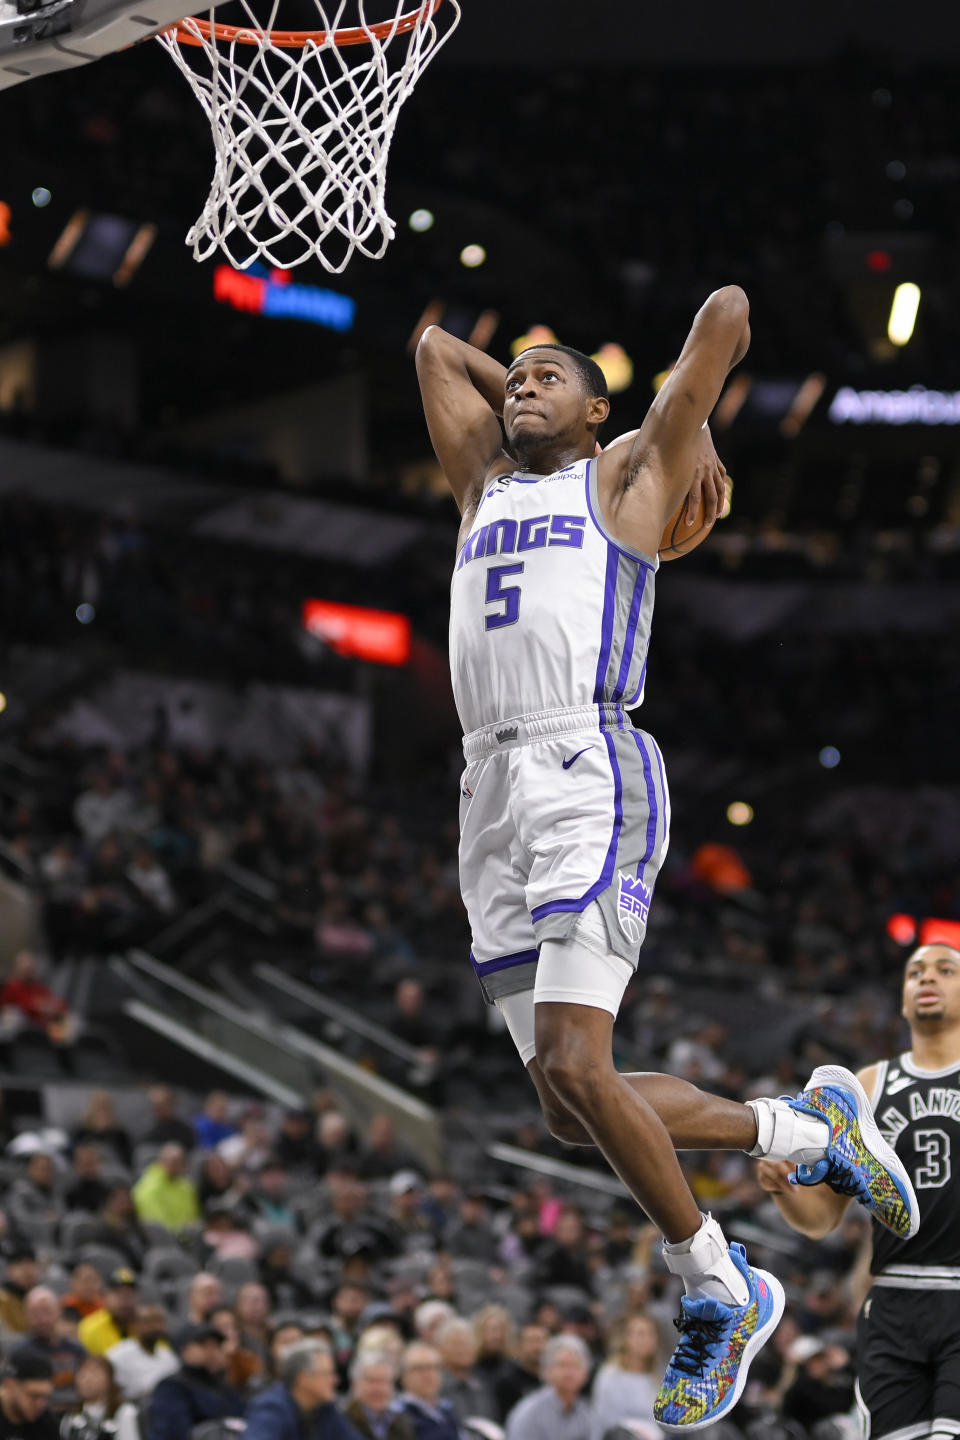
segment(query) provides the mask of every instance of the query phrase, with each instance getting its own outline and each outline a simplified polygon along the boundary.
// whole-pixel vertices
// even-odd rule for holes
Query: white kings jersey
[[[604,530],[596,490],[596,460],[585,459],[549,476],[504,473],[487,484],[452,577],[449,643],[453,691],[465,734],[500,720],[549,710],[605,704],[632,708],[642,703],[658,560],[617,542]]]

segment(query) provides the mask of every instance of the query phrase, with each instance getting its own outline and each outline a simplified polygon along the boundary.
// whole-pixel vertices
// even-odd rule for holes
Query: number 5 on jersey
[[[521,589],[520,585],[503,585],[504,577],[523,573],[525,563],[519,562],[513,564],[492,566],[487,569],[485,605],[502,604],[504,608],[498,613],[486,615],[484,628],[488,631],[517,623],[519,616]]]

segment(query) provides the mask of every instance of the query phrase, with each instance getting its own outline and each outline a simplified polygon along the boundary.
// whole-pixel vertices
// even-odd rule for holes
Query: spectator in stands
[[[216,1151],[209,1151],[204,1153],[196,1183],[199,1202],[205,1211],[210,1201],[241,1198],[233,1169],[224,1157]]]
[[[576,1205],[565,1205],[558,1217],[552,1237],[544,1240],[537,1255],[535,1269],[535,1285],[541,1290],[556,1286],[573,1287],[583,1291],[588,1296],[592,1296],[594,1283],[587,1255],[586,1240],[586,1229],[582,1212]]]
[[[289,1174],[316,1177],[321,1171],[323,1155],[314,1133],[314,1117],[309,1109],[285,1110],[273,1146],[275,1158]]]
[[[270,1299],[265,1287],[259,1283],[249,1282],[240,1286],[236,1296],[234,1312],[242,1345],[257,1354],[265,1364],[269,1353],[269,1323]]]
[[[245,1399],[255,1390],[261,1388],[268,1367],[262,1355],[242,1343],[234,1312],[229,1306],[221,1306],[212,1313],[209,1322],[225,1336],[224,1352],[227,1360],[226,1379]]]
[[[326,1175],[345,1169],[355,1170],[359,1162],[360,1148],[356,1137],[346,1117],[334,1106],[321,1112],[317,1121],[318,1173]],[[279,1158],[283,1159],[282,1147],[278,1147]]]
[[[257,1172],[270,1156],[272,1143],[271,1132],[261,1104],[251,1104],[245,1108],[242,1114],[239,1128],[231,1135],[220,1141],[216,1148],[217,1152],[235,1172]]]
[[[251,1222],[248,1216],[233,1199],[211,1200],[205,1208],[203,1229],[198,1248],[201,1260],[204,1265],[210,1264],[213,1256],[221,1259],[240,1258],[251,1261],[259,1254],[259,1245],[251,1232]]]
[[[230,1119],[230,1104],[228,1096],[221,1091],[212,1091],[207,1096],[201,1113],[194,1118],[195,1143],[204,1149],[216,1149],[220,1142],[237,1132],[237,1128]]]
[[[93,1264],[81,1262],[72,1271],[69,1290],[62,1298],[61,1302],[65,1316],[76,1319],[78,1323],[86,1317],[99,1310],[104,1304],[104,1289],[101,1274]]]
[[[111,1190],[97,1217],[98,1225],[90,1237],[90,1242],[109,1246],[120,1251],[133,1269],[139,1269],[150,1243],[148,1235],[141,1225],[135,1210],[130,1189],[128,1185],[115,1185]]]
[[[161,1146],[167,1143],[179,1143],[185,1150],[190,1151],[197,1142],[196,1130],[177,1113],[177,1103],[173,1090],[167,1086],[152,1086],[146,1094],[152,1115],[152,1124],[142,1137],[143,1143]]]
[[[401,1171],[417,1170],[417,1158],[411,1150],[397,1141],[393,1119],[387,1113],[377,1113],[371,1117],[364,1139],[359,1166],[360,1177],[364,1179],[386,1179]]]
[[[422,1207],[423,1183],[419,1174],[413,1169],[403,1169],[393,1175],[389,1182],[388,1189],[390,1200],[388,1216],[403,1249],[420,1251],[433,1249],[436,1244],[436,1236],[430,1220]]]
[[[132,1159],[132,1142],[128,1131],[117,1120],[113,1098],[108,1092],[100,1090],[92,1094],[86,1111],[79,1126],[72,1132],[73,1147],[86,1143],[94,1145],[111,1152],[123,1166],[129,1167]]]
[[[82,1344],[61,1334],[61,1302],[52,1290],[44,1286],[36,1286],[28,1293],[25,1300],[27,1331],[24,1337],[11,1353],[11,1357],[27,1353],[34,1356],[40,1356],[50,1363],[54,1386],[50,1402],[52,1410],[63,1411],[72,1408],[76,1400],[75,1375],[86,1354]]]
[[[590,1358],[588,1349],[577,1336],[560,1335],[552,1338],[545,1347],[543,1361],[543,1386],[520,1402],[507,1417],[506,1440],[557,1440],[561,1436],[566,1440],[591,1440],[594,1419],[591,1406],[581,1398],[581,1392],[589,1376]]]
[[[38,1284],[40,1273],[33,1248],[13,1240],[7,1249],[3,1283],[0,1287],[0,1331],[22,1334],[28,1329],[24,1302],[26,1294]]]
[[[65,1191],[64,1196],[67,1209],[71,1211],[82,1211],[96,1214],[104,1204],[112,1187],[102,1178],[103,1170],[102,1153],[95,1144],[82,1143],[75,1146],[72,1159],[73,1176]]]
[[[830,1343],[816,1335],[802,1335],[795,1339],[787,1352],[788,1367],[782,1404],[783,1417],[810,1429],[819,1422],[849,1411],[854,1402],[854,1378],[851,1368],[851,1355],[844,1346]]]
[[[40,977],[40,963],[34,951],[23,949],[14,956],[9,977],[0,988],[0,1009],[14,1012],[21,1022],[45,1030],[57,1039],[63,1039],[63,1027],[68,1018],[69,1008],[65,1000],[44,984]]]
[[[597,1371],[591,1391],[597,1433],[601,1436],[606,1430],[627,1419],[653,1421],[653,1403],[659,1382],[655,1374],[661,1342],[660,1330],[653,1318],[644,1314],[623,1318],[610,1329],[607,1358]]]
[[[415,1440],[415,1432],[396,1394],[397,1365],[393,1357],[386,1352],[359,1348],[350,1368],[351,1390],[343,1408],[345,1416],[365,1440]]]
[[[113,1366],[117,1382],[126,1398],[135,1401],[140,1401],[150,1396],[158,1383],[179,1368],[179,1361],[169,1342],[169,1317],[163,1307],[153,1303],[139,1305],[133,1319],[130,1336],[117,1342],[105,1353]]]
[[[434,1347],[422,1341],[414,1340],[405,1348],[401,1364],[401,1389],[400,1402],[403,1412],[410,1422],[416,1440],[460,1440],[461,1432],[457,1417],[450,1402],[440,1397],[443,1377],[443,1369],[440,1354]]]
[[[126,789],[115,785],[114,780],[107,770],[98,770],[91,776],[89,788],[78,795],[73,805],[73,818],[89,845],[96,845],[112,832],[124,829],[131,810],[131,796]]]
[[[359,1333],[361,1317],[370,1299],[368,1287],[363,1283],[348,1279],[338,1284],[331,1297],[330,1306],[334,1352],[339,1366],[345,1375]]]
[[[37,1222],[44,1221],[53,1229],[63,1217],[64,1207],[57,1180],[57,1169],[52,1155],[43,1150],[36,1150],[28,1158],[24,1175],[13,1182],[6,1198],[5,1209],[14,1235],[32,1234]]]
[[[452,1304],[444,1300],[430,1298],[424,1301],[415,1308],[413,1318],[416,1337],[428,1344],[435,1344],[438,1335],[448,1321],[458,1317]]]
[[[387,1220],[369,1209],[367,1188],[355,1174],[344,1170],[329,1178],[331,1202],[331,1215],[317,1239],[318,1252],[325,1258],[345,1260],[362,1252],[374,1263],[393,1258],[400,1250],[399,1239]]]
[[[137,1276],[129,1269],[120,1267],[111,1274],[102,1307],[80,1321],[77,1338],[90,1354],[103,1355],[113,1346],[129,1336],[138,1306],[139,1296]]]
[[[195,1325],[209,1322],[211,1316],[223,1303],[223,1291],[219,1277],[201,1270],[192,1278],[187,1297],[187,1321]]]
[[[157,1222],[176,1232],[197,1221],[201,1213],[195,1185],[186,1173],[186,1152],[178,1144],[167,1144],[161,1150],[156,1161],[148,1165],[131,1191],[139,1220]]]
[[[468,1320],[456,1317],[446,1323],[436,1336],[443,1366],[442,1396],[449,1401],[461,1422],[474,1417],[496,1420],[497,1406],[486,1382],[475,1371],[478,1349],[473,1327]]]
[[[298,1317],[290,1313],[274,1312],[271,1319],[269,1346],[269,1370],[272,1377],[277,1379],[279,1362],[286,1349],[307,1337],[303,1325]]]
[[[515,1339],[515,1326],[509,1311],[502,1305],[491,1303],[482,1307],[472,1318],[478,1348],[475,1372],[485,1382],[496,1403],[497,1419],[502,1423],[505,1412],[501,1410],[497,1395],[498,1388],[501,1382],[512,1370],[512,1363],[509,1358]]]
[[[454,1257],[494,1263],[498,1255],[498,1241],[492,1229],[487,1198],[481,1190],[474,1188],[466,1192],[460,1199],[457,1219],[450,1224],[445,1236],[445,1247]]]
[[[75,1435],[78,1440],[96,1440],[101,1435],[117,1435],[120,1440],[132,1439],[140,1434],[136,1407],[131,1403],[125,1403],[109,1359],[102,1355],[88,1355],[77,1372],[76,1384],[80,1407],[79,1413],[67,1418],[61,1430],[62,1440],[70,1440]],[[104,1428],[107,1421],[113,1428]]]
[[[181,1361],[180,1369],[158,1382],[154,1390],[148,1406],[148,1427],[150,1440],[184,1440],[193,1427],[206,1420],[243,1416],[243,1399],[224,1379],[227,1362],[224,1335],[211,1324],[186,1325],[176,1336],[175,1345]]]
[[[167,872],[159,862],[153,850],[147,843],[136,844],[125,874],[135,893],[159,916],[169,916],[175,913],[178,907],[178,901]]]
[[[300,1228],[298,1213],[289,1202],[290,1182],[287,1171],[280,1160],[271,1155],[261,1167],[252,1186],[244,1198],[245,1206],[255,1220],[266,1222],[270,1225],[294,1231]]]
[[[53,1368],[49,1360],[37,1354],[13,1352],[6,1362],[0,1386],[0,1440],[59,1440],[59,1422],[48,1412],[53,1389]]]
[[[501,1419],[505,1419],[512,1409],[524,1398],[540,1387],[543,1352],[549,1337],[549,1332],[545,1326],[535,1323],[529,1323],[522,1326],[513,1348],[512,1358],[504,1368],[495,1388],[495,1398]]]
[[[270,1298],[271,1309],[289,1310],[301,1307],[306,1308],[316,1303],[316,1294],[308,1283],[293,1267],[292,1249],[286,1239],[265,1240],[260,1262],[260,1279]]]
[[[336,1406],[337,1370],[330,1346],[319,1340],[304,1340],[286,1349],[278,1362],[279,1379],[251,1401],[247,1416],[246,1440],[301,1440],[306,1433],[313,1440],[358,1440],[357,1432]]]

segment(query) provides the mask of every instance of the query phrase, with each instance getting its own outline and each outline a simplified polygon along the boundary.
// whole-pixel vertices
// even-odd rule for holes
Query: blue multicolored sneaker
[[[918,1202],[905,1167],[879,1132],[867,1094],[854,1074],[841,1066],[822,1066],[815,1069],[805,1089],[790,1104],[793,1109],[822,1117],[830,1126],[831,1136],[825,1157],[811,1166],[799,1165],[791,1183],[805,1185],[825,1183],[837,1192],[855,1198],[886,1228],[903,1240],[915,1235],[921,1223]]]
[[[712,1298],[681,1297],[681,1315],[674,1323],[682,1337],[670,1361],[654,1403],[654,1418],[667,1429],[681,1431],[695,1430],[716,1422],[733,1408],[742,1394],[751,1361],[777,1326],[784,1310],[784,1291],[778,1280],[767,1272],[749,1267],[743,1246],[734,1243],[728,1248],[731,1260],[747,1281],[750,1295],[745,1306],[733,1306]]]

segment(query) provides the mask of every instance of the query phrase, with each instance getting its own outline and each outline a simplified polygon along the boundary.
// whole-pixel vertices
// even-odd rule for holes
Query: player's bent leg
[[[512,1040],[535,1086],[548,1129],[554,1137],[568,1144],[582,1146],[594,1146],[594,1140],[582,1123],[564,1106],[548,1085],[535,1055],[534,1010],[534,989],[529,989],[499,998],[495,1002],[503,1017]]]

